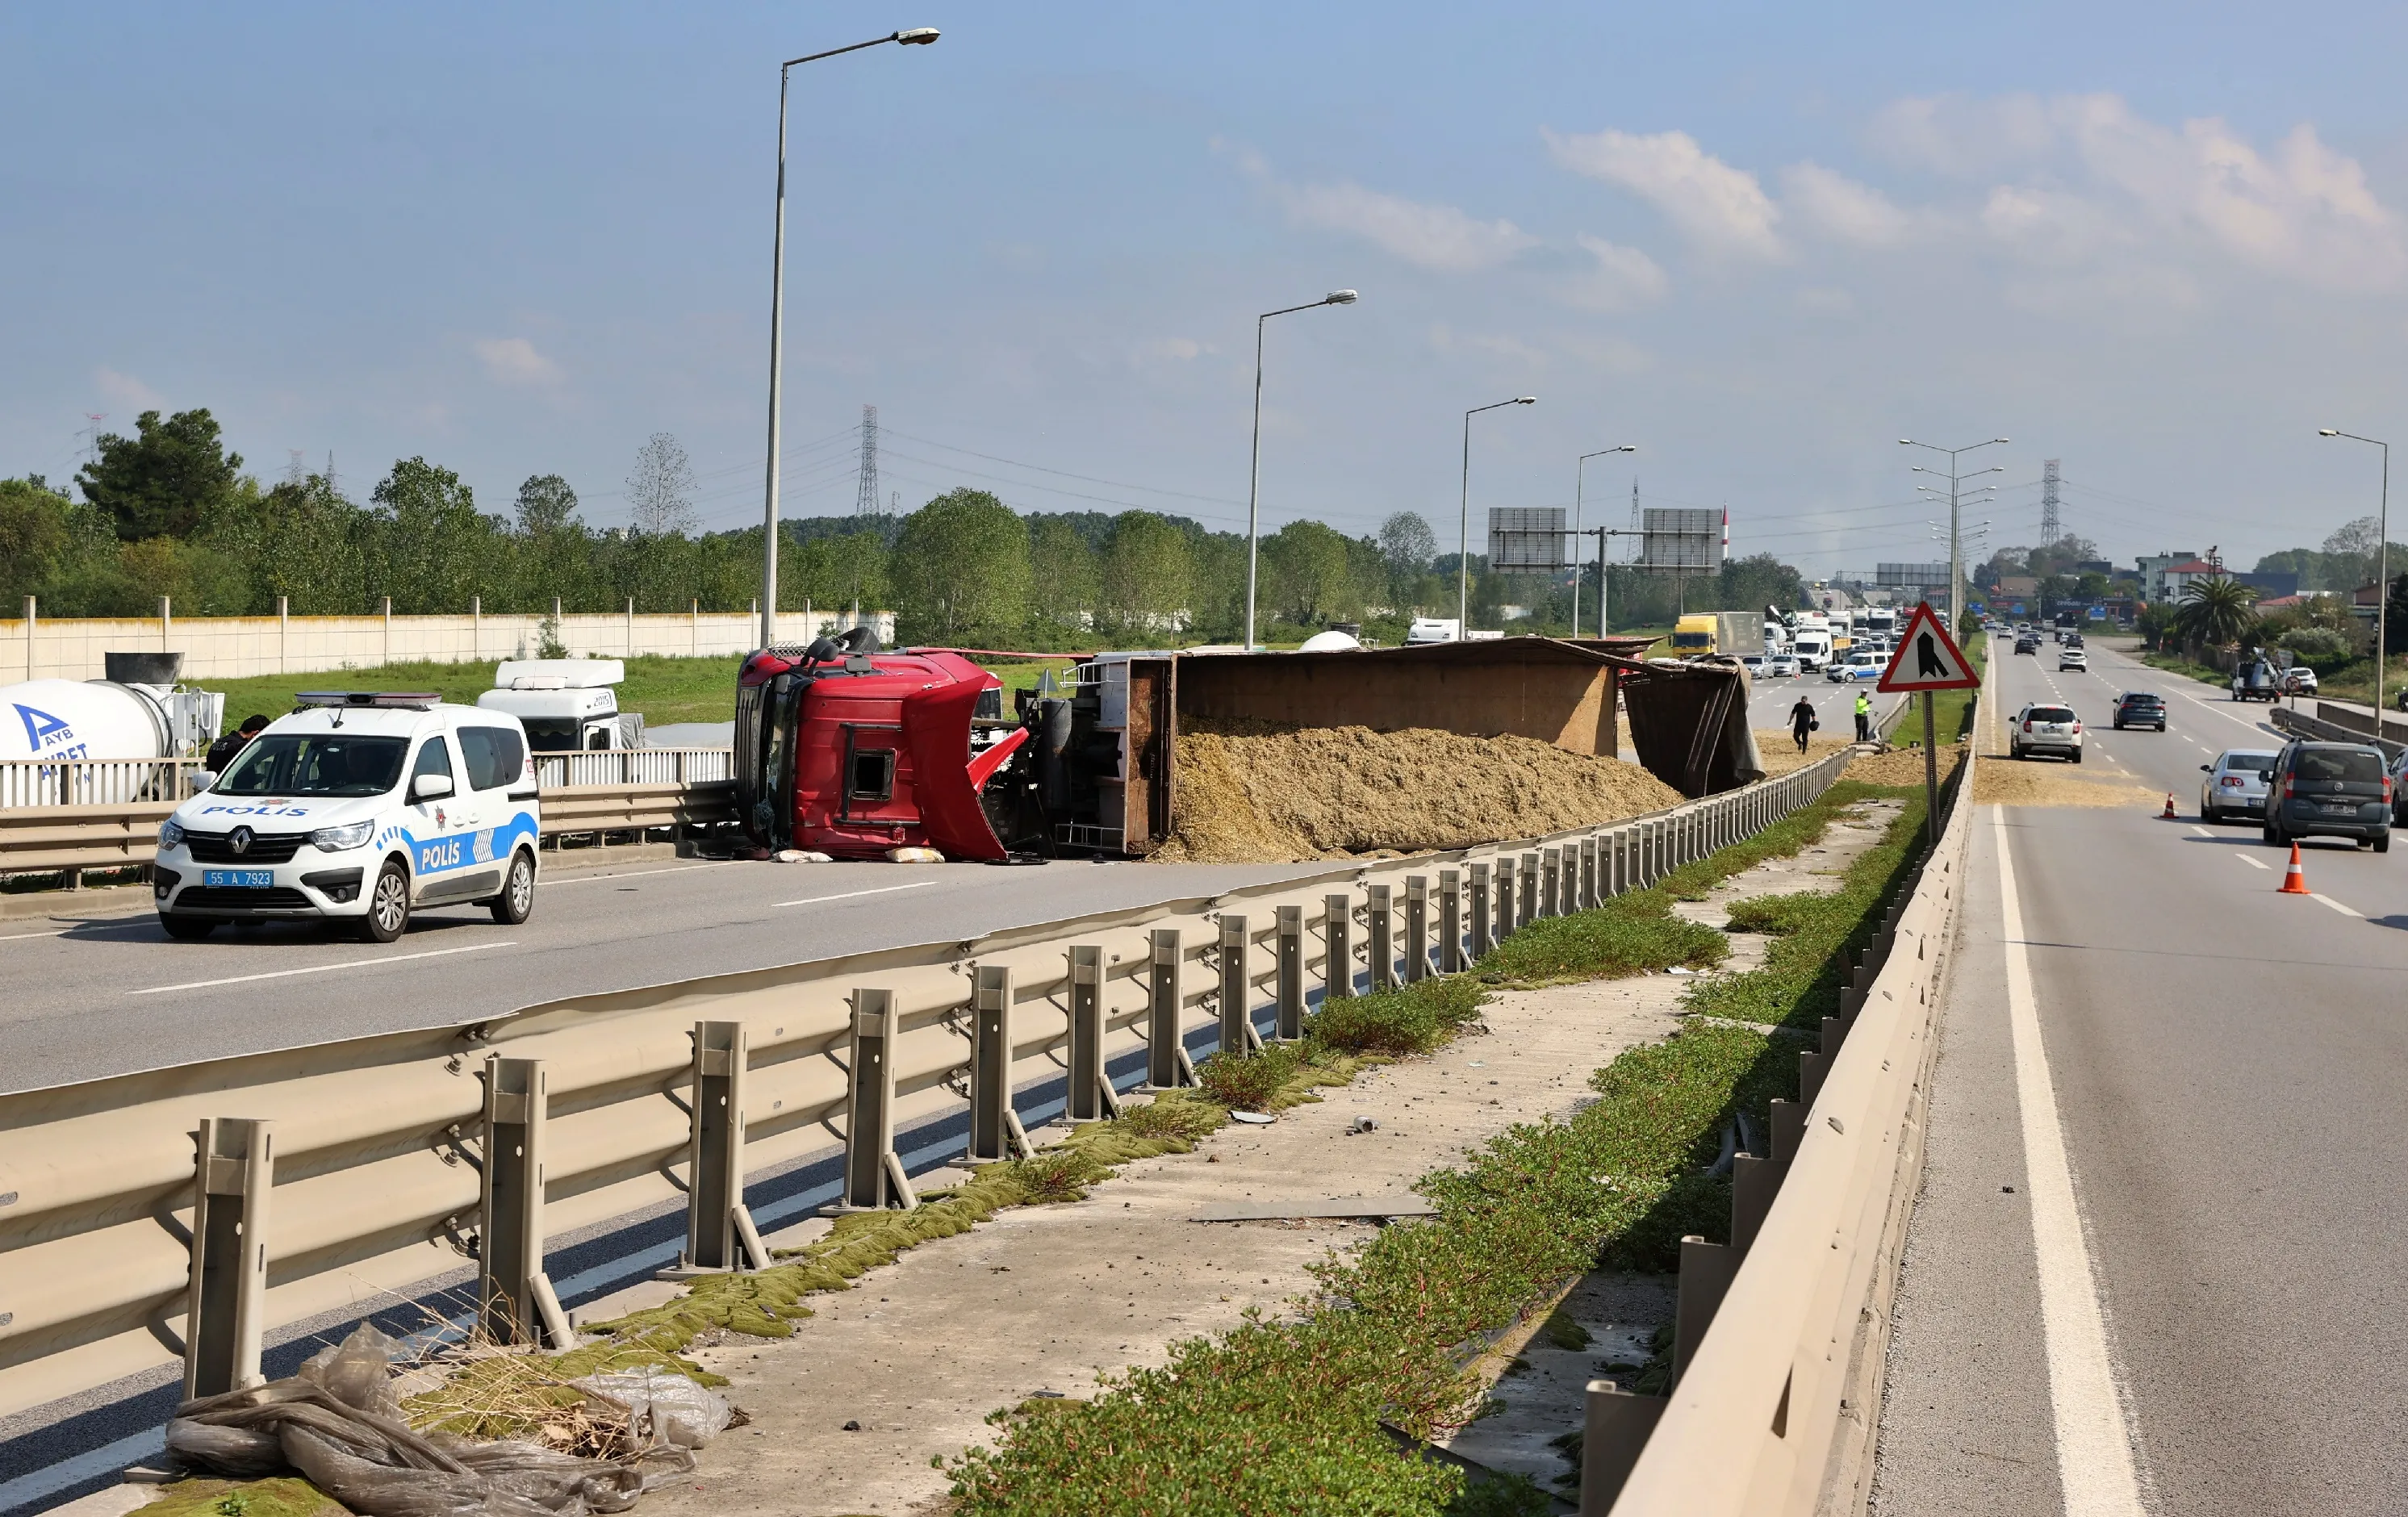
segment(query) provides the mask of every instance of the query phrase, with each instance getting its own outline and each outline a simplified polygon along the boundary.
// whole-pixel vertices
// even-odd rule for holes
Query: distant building
[[[2241,572],[2229,574],[2230,578],[2259,591],[2261,607],[2268,597],[2291,599],[2299,594],[2300,576],[2296,572]]]
[[[2190,551],[2140,556],[2137,561],[2143,598],[2153,603],[2176,597],[2168,591],[2164,579],[2165,571],[2177,565],[2185,565],[2199,562],[2198,553]]]
[[[2238,580],[2242,579],[2221,565],[2194,558],[2181,562],[2161,565],[2153,570],[2157,588],[2146,598],[2180,602],[2194,585],[2215,580]]]

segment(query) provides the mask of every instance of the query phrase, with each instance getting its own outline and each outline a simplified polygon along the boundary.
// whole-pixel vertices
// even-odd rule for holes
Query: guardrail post
[[[1152,1089],[1162,1090],[1197,1082],[1181,1037],[1182,937],[1177,928],[1160,928],[1150,933],[1149,1021],[1148,1025],[1148,1083]]]
[[[186,1398],[215,1395],[260,1383],[266,1276],[265,1241],[273,1177],[272,1123],[262,1120],[203,1118],[196,1131],[195,1181],[185,1339],[183,1391]]]
[[[1219,987],[1217,998],[1219,1027],[1216,1052],[1232,1056],[1246,1056],[1260,1047],[1260,1037],[1252,1020],[1251,938],[1248,919],[1243,915],[1224,915],[1220,918],[1218,950]]]
[[[1069,1052],[1066,1117],[1072,1122],[1096,1121],[1118,1115],[1118,1099],[1111,1085],[1104,1052],[1106,1025],[1104,950],[1098,944],[1073,945],[1069,951]]]
[[[1799,1053],[1799,1106],[1801,1112],[1811,1110],[1831,1064],[1831,1056],[1818,1051]]]
[[[1430,969],[1429,952],[1428,876],[1415,875],[1406,878],[1406,938],[1403,975],[1408,984],[1428,977]]]
[[[1367,885],[1368,933],[1367,937],[1370,988],[1375,991],[1393,989],[1398,983],[1394,937],[1393,887],[1385,884]]]
[[[1742,1259],[1760,1230],[1785,1179],[1790,1161],[1764,1158],[1742,1152],[1735,1156],[1733,1173],[1731,1249]]]
[[[1556,909],[1556,915],[1571,915],[1580,911],[1581,850],[1577,841],[1561,845]]]
[[[1794,1158],[1802,1142],[1807,1108],[1806,1104],[1772,1097],[1768,1104],[1771,1155],[1773,1162],[1785,1164]]]
[[[1580,857],[1579,909],[1584,911],[1598,909],[1601,903],[1599,892],[1600,835],[1593,833],[1583,838],[1580,844]]]
[[[1442,974],[1459,973],[1466,966],[1463,909],[1464,894],[1462,871],[1456,868],[1442,868],[1440,873],[1440,923],[1439,969]]]
[[[1497,941],[1501,942],[1511,937],[1518,928],[1516,913],[1518,897],[1516,887],[1517,862],[1512,855],[1500,855],[1493,862],[1496,883],[1493,933]]]
[[[1550,917],[1559,915],[1563,870],[1563,850],[1558,847],[1549,847],[1541,852],[1541,861],[1538,916]]]
[[[695,1024],[688,1205],[688,1238],[683,1263],[692,1269],[712,1271],[767,1267],[768,1261],[743,1202],[744,1079],[748,1060],[746,1034],[742,1023],[705,1021]]]
[[[1301,1038],[1305,1001],[1304,982],[1305,958],[1302,906],[1280,906],[1277,918],[1277,991],[1274,1038],[1283,1041]]]
[[[574,1339],[544,1270],[545,1135],[548,1095],[542,1061],[490,1056],[486,1062],[477,1294],[480,1327],[495,1342],[572,1347]]]
[[[1606,1517],[1670,1401],[1666,1397],[1642,1395],[1621,1390],[1613,1381],[1599,1380],[1587,1383],[1584,1422],[1578,1510],[1581,1517]]]
[[[1469,937],[1470,940],[1469,956],[1475,962],[1485,957],[1493,949],[1497,936],[1494,928],[1491,881],[1494,866],[1491,862],[1474,862],[1469,866],[1469,901],[1470,911]]]
[[[899,1017],[891,989],[862,986],[853,990],[843,1199],[836,1210],[871,1210],[895,1206],[914,1209],[918,1200],[894,1147],[894,1081],[892,1055],[899,1036]]]
[[[969,1141],[965,1160],[975,1165],[1010,1160],[1015,1149],[1024,1158],[1034,1152],[1013,1107],[1011,1072],[1013,1049],[1014,993],[1012,970],[1005,965],[979,965],[974,967],[972,1008],[972,1051]]]
[[[1351,894],[1342,892],[1325,894],[1325,968],[1324,1003],[1354,995],[1351,933],[1353,904]]]
[[[1682,1238],[1676,1298],[1671,1382],[1675,1387],[1705,1336],[1737,1270],[1737,1252],[1729,1246],[1711,1243],[1693,1234]]]
[[[1540,888],[1542,866],[1541,855],[1534,851],[1522,853],[1518,873],[1519,888],[1519,904],[1516,919],[1516,929],[1538,919],[1541,914]]]

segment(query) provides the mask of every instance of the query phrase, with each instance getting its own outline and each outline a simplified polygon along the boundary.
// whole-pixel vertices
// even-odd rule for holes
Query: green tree
[[[1326,624],[1359,606],[1348,554],[1347,538],[1320,522],[1299,520],[1287,524],[1259,543],[1263,597],[1280,618],[1300,627]]]
[[[1030,551],[1033,572],[1029,608],[1031,625],[1046,639],[1082,641],[1092,637],[1101,587],[1098,560],[1084,533],[1073,522],[1057,514],[1029,521]]]
[[[907,637],[915,641],[961,642],[1009,636],[1025,624],[1031,588],[1028,531],[1017,516],[991,493],[958,487],[932,500],[907,518],[889,569],[896,609]]]
[[[73,502],[37,479],[0,479],[0,614],[18,615],[24,596],[45,594],[74,547]]]
[[[2250,587],[2226,576],[2195,580],[2186,589],[2174,612],[2173,629],[2186,638],[2214,647],[2229,646],[2250,634],[2257,627],[2256,592]]]
[[[1426,519],[1414,511],[1398,511],[1384,519],[1376,537],[1388,573],[1390,604],[1401,614],[1408,613],[1417,605],[1420,582],[1437,553],[1436,537]]]
[[[249,479],[212,513],[203,528],[202,540],[239,566],[246,587],[244,610],[257,615],[271,612],[280,595],[294,615],[358,614],[369,608],[368,567],[379,526],[369,514],[338,494],[322,475],[281,482],[263,494]]]
[[[381,594],[391,594],[395,611],[413,614],[466,613],[471,597],[506,584],[507,523],[477,512],[472,491],[455,472],[427,463],[422,456],[400,461],[372,493],[380,520],[380,551],[373,566]]]
[[[137,419],[135,438],[106,433],[96,440],[97,458],[79,472],[78,481],[87,500],[109,515],[120,539],[131,542],[160,537],[190,537],[205,516],[235,491],[242,459],[223,451],[218,424],[205,408],[175,414],[163,422],[159,411],[145,411]]]
[[[1176,631],[1184,624],[1178,618],[1191,610],[1191,568],[1187,539],[1176,526],[1151,511],[1132,510],[1116,517],[1101,564],[1100,604],[1107,614],[1123,628],[1149,636]]]

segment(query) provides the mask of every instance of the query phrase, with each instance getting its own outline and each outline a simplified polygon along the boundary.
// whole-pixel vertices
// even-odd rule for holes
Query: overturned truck
[[[1731,660],[1641,661],[1643,639],[1568,640],[1539,637],[1312,653],[1111,652],[1081,657],[1015,695],[1007,715],[1002,681],[958,649],[882,651],[865,628],[802,648],[767,648],[747,658],[738,679],[734,765],[740,818],[754,846],[860,858],[930,848],[952,859],[996,861],[1023,855],[1145,857],[1168,836],[1177,787],[1175,741],[1182,722],[1254,722],[1300,727],[1429,728],[1480,737],[1517,734],[1584,755],[1616,756],[1619,706],[1641,765],[1688,797],[1743,785],[1761,772],[1748,722],[1745,671]]]

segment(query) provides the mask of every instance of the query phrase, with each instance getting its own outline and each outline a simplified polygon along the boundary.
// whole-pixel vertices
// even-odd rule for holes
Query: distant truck
[[[537,753],[623,750],[642,746],[643,719],[640,713],[621,713],[613,687],[624,680],[624,662],[613,659],[541,659],[502,661],[495,669],[494,688],[478,695],[478,707],[516,716],[525,730],[531,750]]]
[[[1764,622],[1760,612],[1716,612],[1686,614],[1680,619],[1670,639],[1670,651],[1677,657],[1721,655],[1733,657],[1764,651]]]

